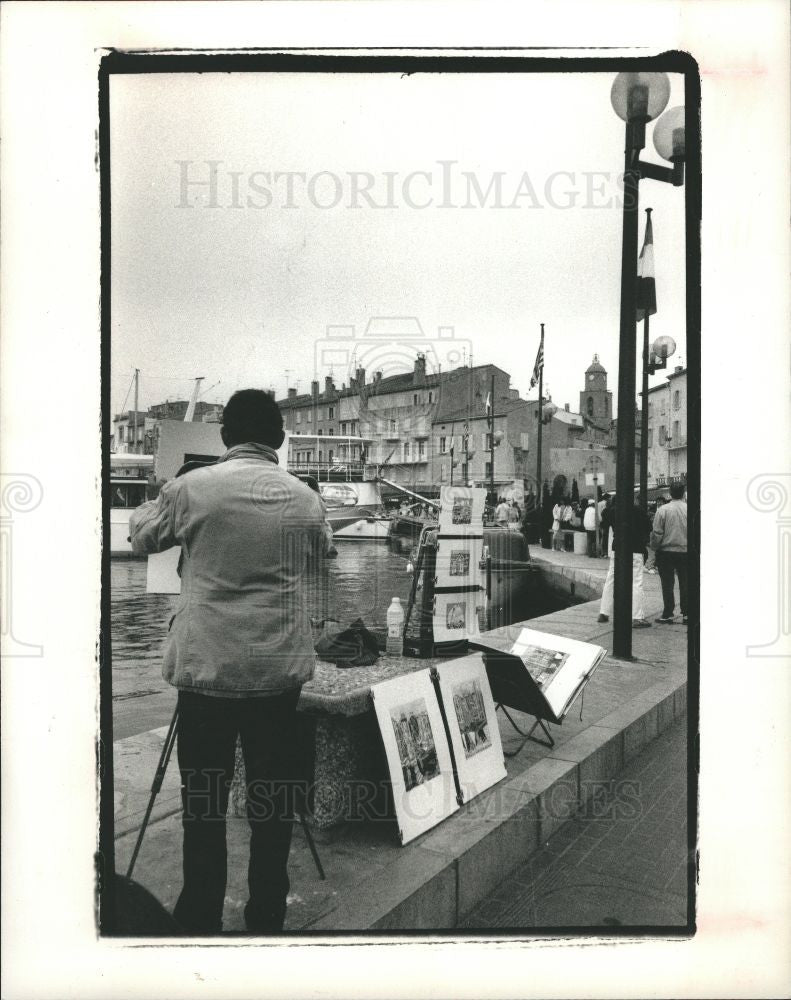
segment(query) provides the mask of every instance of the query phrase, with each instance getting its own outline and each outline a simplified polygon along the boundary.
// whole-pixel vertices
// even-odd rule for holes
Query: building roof
[[[592,363],[586,370],[586,374],[593,372],[594,373],[600,373],[607,374],[606,370],[600,363],[598,354],[594,354]]]
[[[485,370],[495,370],[507,376],[507,372],[495,365],[485,364],[472,367],[462,366],[445,372],[427,373],[421,378],[420,384],[415,383],[416,372],[412,370],[368,381],[362,388],[362,393],[370,396],[374,395],[378,396],[411,390],[428,389],[436,388],[443,382],[453,377],[457,377],[458,372],[465,369],[470,373]],[[340,398],[360,395],[361,387],[348,386],[335,389],[329,393],[323,391],[318,394],[317,399],[318,404],[332,403]],[[304,393],[294,397],[277,400],[279,407],[287,409],[310,405],[314,401],[311,393]]]

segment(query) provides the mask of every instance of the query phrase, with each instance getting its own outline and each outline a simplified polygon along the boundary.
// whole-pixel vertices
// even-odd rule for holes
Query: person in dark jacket
[[[648,517],[639,505],[635,504],[632,510],[632,549],[633,553],[632,576],[632,628],[642,628],[651,627],[645,616],[645,602],[643,584],[643,573],[646,553],[651,527]],[[614,526],[615,519],[613,516],[613,539],[607,575],[601,600],[598,619],[600,623],[608,622],[614,607],[615,550],[619,541]],[[616,508],[612,505],[607,509],[614,514]]]

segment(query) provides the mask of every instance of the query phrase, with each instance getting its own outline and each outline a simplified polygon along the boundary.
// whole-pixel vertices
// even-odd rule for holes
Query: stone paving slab
[[[686,716],[681,716],[651,745],[618,773],[617,782],[570,821],[472,910],[460,926],[465,930],[515,929],[524,930],[552,927],[686,927],[687,903]]]

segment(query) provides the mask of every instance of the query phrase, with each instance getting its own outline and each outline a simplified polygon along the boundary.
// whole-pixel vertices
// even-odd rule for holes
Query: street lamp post
[[[614,617],[613,652],[619,658],[632,659],[632,530],[634,490],[638,226],[639,182],[643,177],[679,185],[683,185],[685,145],[684,108],[673,108],[655,127],[654,140],[658,153],[673,163],[671,169],[639,160],[645,144],[645,127],[665,110],[670,96],[670,83],[665,73],[619,73],[613,84],[610,96],[614,110],[626,123],[624,173],[618,397],[618,418],[615,531],[617,539],[615,554]]]

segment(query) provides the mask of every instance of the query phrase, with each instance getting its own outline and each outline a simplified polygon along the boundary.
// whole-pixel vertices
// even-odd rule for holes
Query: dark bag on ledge
[[[359,618],[349,626],[343,629],[335,622],[328,620],[323,623],[323,630],[314,647],[317,654],[321,659],[333,663],[339,668],[373,665],[380,655],[376,639]]]

